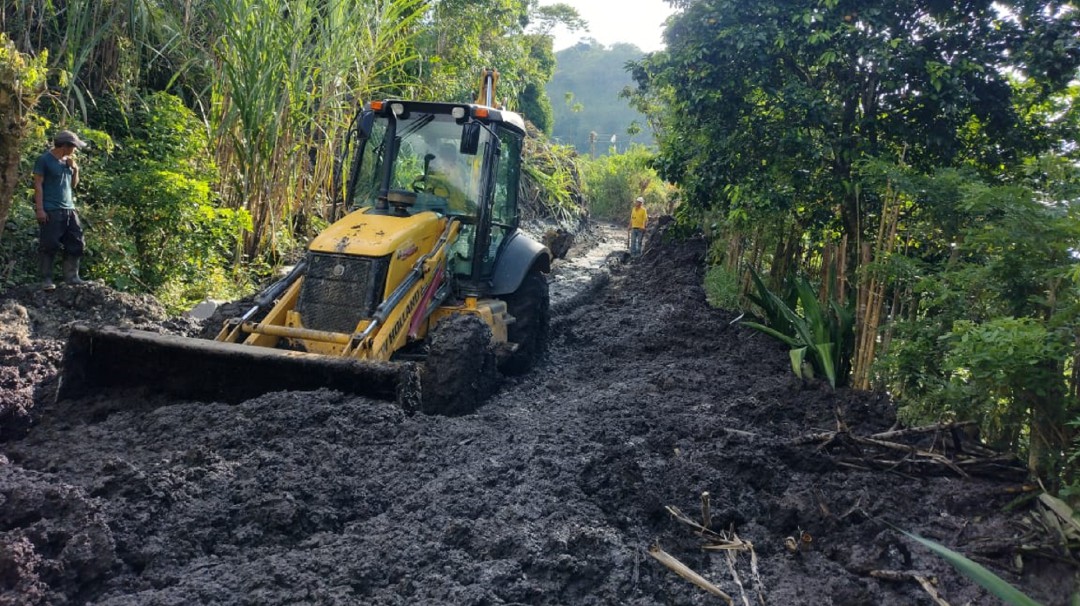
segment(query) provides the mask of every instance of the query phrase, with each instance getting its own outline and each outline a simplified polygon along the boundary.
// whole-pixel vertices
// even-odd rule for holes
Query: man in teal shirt
[[[83,282],[79,276],[80,259],[84,251],[83,231],[74,205],[72,192],[79,180],[79,169],[74,156],[76,149],[86,148],[86,144],[73,132],[65,130],[54,135],[53,147],[38,158],[33,168],[34,200],[37,220],[40,226],[39,251],[39,269],[43,279],[42,288],[47,291],[56,289],[53,279],[53,268],[56,252],[64,249],[63,271],[64,280],[70,284],[79,284]]]

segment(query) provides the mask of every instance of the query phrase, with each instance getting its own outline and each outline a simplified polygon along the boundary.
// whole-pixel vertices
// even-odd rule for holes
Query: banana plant
[[[765,323],[745,320],[742,324],[767,334],[791,346],[790,356],[793,370],[800,378],[805,378],[804,365],[808,362],[827,379],[833,388],[846,384],[849,372],[854,339],[854,313],[850,307],[845,307],[830,299],[828,306],[824,306],[818,301],[815,290],[805,277],[796,278],[795,285],[797,306],[801,308],[802,314],[797,313],[788,303],[767,288],[758,273],[751,268],[751,273],[758,291],[758,295],[748,294],[748,298],[760,308],[765,316]]]

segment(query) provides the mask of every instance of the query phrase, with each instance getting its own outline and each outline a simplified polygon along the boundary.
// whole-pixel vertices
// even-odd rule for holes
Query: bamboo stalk
[[[841,238],[840,248],[837,254],[838,265],[837,276],[839,281],[838,288],[838,302],[842,305],[846,304],[849,285],[847,274],[847,252],[848,236],[846,235]]]

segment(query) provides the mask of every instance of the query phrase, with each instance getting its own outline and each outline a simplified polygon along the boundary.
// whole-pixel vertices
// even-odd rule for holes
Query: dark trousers
[[[84,239],[82,227],[76,210],[55,210],[47,211],[48,221],[40,226],[39,252],[46,255],[53,255],[62,249],[67,257],[80,257],[84,251]]]

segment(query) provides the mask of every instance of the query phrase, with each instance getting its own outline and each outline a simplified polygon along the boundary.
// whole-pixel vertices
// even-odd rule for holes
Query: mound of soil
[[[661,565],[649,549],[662,548],[743,604],[931,605],[930,589],[954,604],[991,604],[989,595],[889,526],[907,529],[977,557],[1045,604],[1064,604],[1074,581],[1066,565],[1016,554],[1023,513],[1005,511],[1014,482],[941,469],[873,470],[840,465],[837,451],[858,446],[838,439],[819,444],[800,437],[844,428],[864,436],[894,427],[893,407],[885,395],[836,389],[791,375],[786,348],[707,306],[701,285],[704,241],[670,242],[655,232],[643,257],[630,263],[609,263],[574,296],[556,296],[564,265],[555,263],[550,353],[532,373],[504,380],[499,392],[471,416],[408,414],[393,404],[326,391],[270,393],[234,406],[117,392],[53,404],[48,400],[67,320],[100,313],[104,320],[193,335],[199,328],[184,320],[166,320],[156,306],[92,286],[45,294],[19,290],[0,297],[0,361],[7,418],[33,419],[32,426],[5,434],[0,465],[0,604],[358,604],[391,605],[627,604],[639,606],[724,603]],[[741,551],[705,551],[703,544],[735,540]],[[707,533],[675,519],[672,507],[709,528]],[[937,579],[928,591],[917,579]]]

